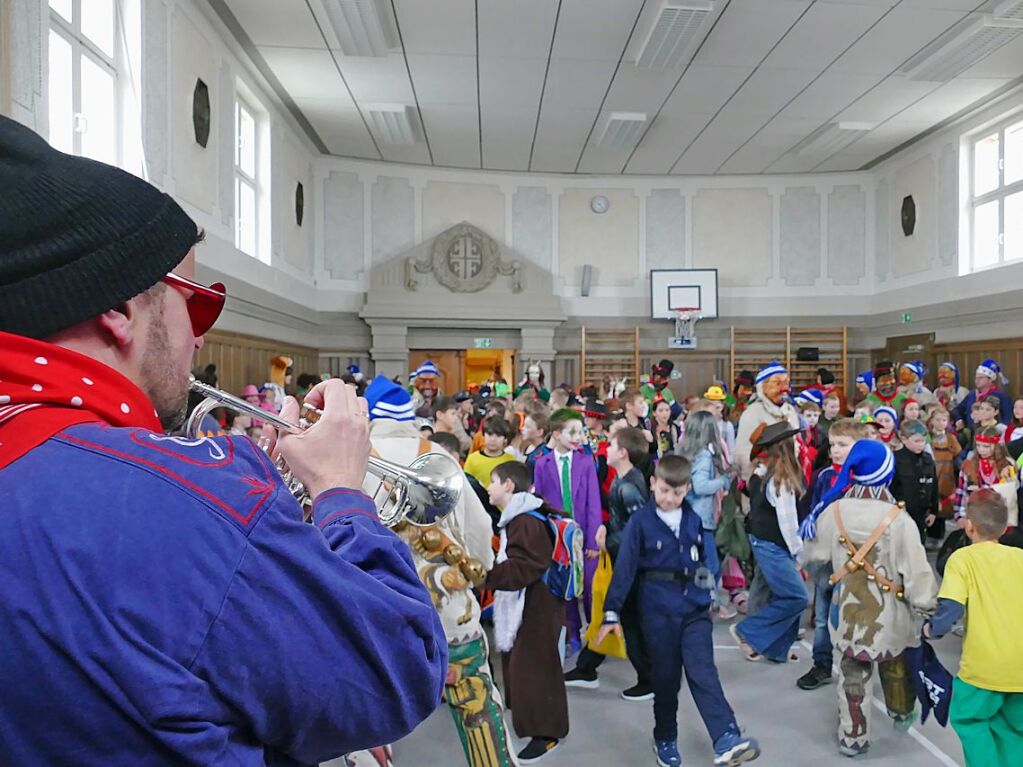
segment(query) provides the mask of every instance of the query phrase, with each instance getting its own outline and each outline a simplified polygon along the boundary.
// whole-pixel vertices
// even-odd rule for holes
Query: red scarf
[[[115,370],[94,359],[61,347],[21,336],[0,332],[0,470],[69,426],[89,422],[103,422],[116,427],[141,427],[152,431],[163,432],[152,402],[136,385]]]
[[[878,435],[880,439],[883,443],[888,444],[892,443],[895,435],[895,430],[893,429],[887,436],[878,430]]]
[[[979,458],[978,462],[979,478],[984,484],[983,486],[988,486],[996,484],[1000,478],[995,460],[992,458]]]

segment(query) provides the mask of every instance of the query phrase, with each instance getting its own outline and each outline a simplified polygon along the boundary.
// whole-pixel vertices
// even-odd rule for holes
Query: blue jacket
[[[605,611],[619,613],[635,581],[639,582],[640,610],[642,614],[685,615],[697,610],[706,610],[711,602],[711,593],[708,587],[699,585],[692,580],[699,571],[707,571],[701,520],[686,500],[683,505],[680,534],[677,540],[671,529],[657,516],[655,502],[652,496],[643,508],[632,515],[626,527],[605,601]],[[686,582],[653,579],[645,576],[650,571],[679,573],[687,578]]]
[[[953,424],[958,420],[962,420],[968,427],[973,425],[970,417],[972,408],[977,399],[977,389],[971,389],[959,406],[953,410],[952,419]],[[988,392],[986,396],[995,396],[1000,401],[1000,407],[998,417],[999,422],[1006,425],[1011,422],[1013,401],[1010,396],[998,387]]]
[[[704,530],[715,530],[717,526],[715,519],[715,496],[720,491],[727,490],[731,485],[732,479],[728,475],[716,473],[713,460],[713,456],[709,449],[705,448],[697,453],[693,460],[691,468],[691,487],[689,492],[686,496],[686,500],[700,517]]]
[[[447,665],[444,631],[404,543],[379,523],[372,501],[360,492],[338,488],[321,493],[314,507],[314,524],[303,523],[299,507],[264,454],[247,438],[184,439],[91,423],[68,428],[0,471],[3,525],[0,540],[0,765],[232,765],[318,763],[352,750],[394,741],[408,733],[438,705]]]

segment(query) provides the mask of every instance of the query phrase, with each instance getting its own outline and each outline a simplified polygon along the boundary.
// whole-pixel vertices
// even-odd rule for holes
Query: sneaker
[[[557,748],[560,743],[558,739],[535,737],[517,754],[518,761],[522,764],[531,764],[538,761]]]
[[[763,656],[752,648],[739,634],[737,630],[737,624],[732,624],[729,628],[729,632],[738,646],[743,655],[748,661],[755,662],[760,661]]]
[[[966,628],[964,624],[960,623],[953,627],[951,633],[958,637],[964,637],[966,632]]]
[[[731,767],[756,759],[760,754],[759,745],[755,739],[743,736],[737,727],[733,725],[715,741],[714,746],[715,756],[713,765]]]
[[[830,670],[820,665],[814,664],[809,671],[797,680],[797,687],[802,690],[814,690],[822,686],[832,682],[832,674]]]
[[[637,684],[622,691],[620,695],[623,700],[636,702],[650,700],[654,698],[654,693],[650,684],[638,683]]]
[[[847,744],[841,741],[839,743],[839,752],[844,756],[852,758],[865,754],[869,748],[869,743],[855,744]]]
[[[940,550],[942,544],[942,540],[933,538],[927,538],[925,542],[925,549],[929,551],[935,551]]]
[[[566,687],[572,687],[588,689],[595,689],[599,688],[600,684],[596,671],[588,672],[577,668],[564,674],[564,682]]]
[[[654,740],[654,749],[659,767],[681,767],[682,763],[681,755],[678,750],[676,740]]]

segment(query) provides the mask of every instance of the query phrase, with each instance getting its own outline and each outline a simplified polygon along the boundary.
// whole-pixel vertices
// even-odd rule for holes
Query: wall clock
[[[596,195],[591,199],[590,204],[591,209],[594,213],[599,214],[606,213],[610,206],[610,203],[607,197],[602,195]]]
[[[908,195],[902,200],[901,215],[901,223],[904,234],[907,238],[915,232],[916,218],[916,208],[914,199],[912,195]]]

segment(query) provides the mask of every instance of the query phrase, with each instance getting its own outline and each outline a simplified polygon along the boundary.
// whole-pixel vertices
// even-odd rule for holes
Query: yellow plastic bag
[[[609,634],[601,644],[596,644],[597,635],[603,622],[605,598],[612,578],[612,567],[609,556],[606,552],[602,552],[598,566],[592,580],[592,610],[591,619],[585,635],[585,641],[588,648],[593,651],[610,657],[625,658],[626,654],[625,641],[613,633]]]

